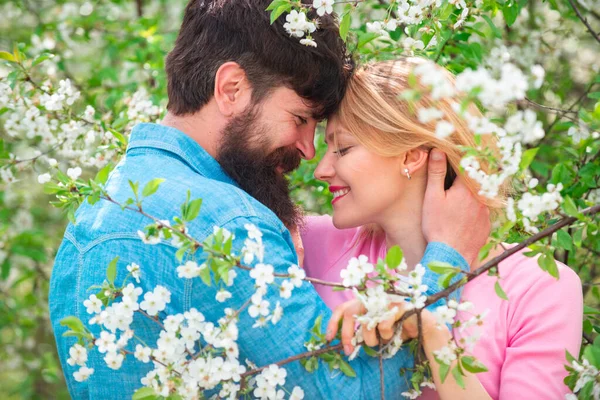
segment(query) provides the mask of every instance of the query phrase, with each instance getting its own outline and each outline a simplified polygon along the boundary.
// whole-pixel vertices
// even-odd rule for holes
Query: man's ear
[[[214,99],[221,114],[226,117],[231,117],[243,112],[250,103],[251,99],[252,90],[246,74],[243,68],[238,64],[234,62],[226,62],[219,67],[215,76]]]
[[[408,169],[410,175],[412,176],[417,175],[420,171],[424,170],[427,165],[428,156],[428,152],[421,148],[416,148],[406,152],[403,158],[402,169],[401,173],[405,174],[405,169]]]

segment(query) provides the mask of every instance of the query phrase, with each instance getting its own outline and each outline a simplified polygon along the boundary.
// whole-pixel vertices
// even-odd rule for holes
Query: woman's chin
[[[349,218],[345,218],[334,212],[333,214],[332,221],[334,226],[338,229],[346,229],[355,228],[361,226],[360,222]]]

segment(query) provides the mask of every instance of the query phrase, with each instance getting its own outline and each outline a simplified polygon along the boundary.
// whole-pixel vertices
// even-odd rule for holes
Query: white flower
[[[384,26],[382,22],[378,21],[375,21],[371,22],[367,22],[366,24],[367,32],[376,33],[380,35],[387,35],[387,31],[384,28]]]
[[[437,307],[433,314],[435,317],[438,325],[442,326],[446,325],[452,325],[456,316],[456,310],[445,305]]]
[[[274,279],[274,269],[272,265],[259,263],[250,271],[250,276],[254,279],[257,286],[264,286],[268,284],[273,283]]]
[[[277,324],[281,319],[283,315],[283,309],[281,306],[279,300],[276,304],[275,309],[273,310],[271,322],[274,324]]]
[[[117,370],[122,366],[122,363],[124,359],[124,355],[120,353],[114,352],[108,352],[104,359],[108,367],[112,369]]]
[[[222,289],[218,291],[218,292],[216,295],[216,300],[219,302],[223,302],[232,297],[232,294],[226,290]]]
[[[101,300],[99,300],[95,294],[92,294],[88,299],[83,302],[83,304],[86,308],[87,313],[90,314],[97,314],[101,312],[102,303]]]
[[[534,88],[538,89],[542,86],[544,79],[545,75],[545,71],[543,67],[540,65],[533,65],[531,68],[531,72],[533,79],[534,77],[533,86]]]
[[[144,363],[148,363],[150,360],[150,358],[152,350],[148,347],[143,346],[139,344],[138,343],[135,350],[134,357],[138,360]]]
[[[94,372],[94,368],[89,368],[85,366],[82,366],[79,370],[73,373],[74,379],[78,382],[83,382],[87,380]]]
[[[244,227],[248,232],[248,238],[253,240],[257,240],[262,238],[262,232],[253,224],[248,223],[244,225]]]
[[[138,230],[137,233],[140,238],[145,244],[154,245],[160,243],[161,239],[160,237],[156,236],[154,236],[150,237],[146,236],[145,232]]]
[[[137,283],[140,283],[140,266],[135,263],[132,263],[126,267],[129,272],[130,272],[131,276],[135,279]]]
[[[178,266],[176,269],[179,278],[191,279],[199,276],[202,269],[206,268],[205,264],[198,265],[195,261],[187,261],[184,265]]]
[[[49,173],[45,173],[38,176],[38,183],[43,184],[44,184],[50,181],[52,177],[51,176]]]
[[[312,38],[308,37],[300,40],[300,44],[307,46],[313,47],[317,47],[317,43]]]
[[[334,0],[314,0],[313,3],[313,7],[318,10],[317,11],[318,16],[322,16],[326,14],[331,14],[333,11]]]
[[[72,366],[77,365],[84,366],[88,359],[87,349],[79,344],[75,344],[69,349],[69,353],[70,357],[67,361],[68,364]]]
[[[416,40],[410,37],[406,37],[402,40],[402,44],[405,50],[413,51],[414,50],[423,50],[425,46],[424,47],[424,42],[420,40]]]
[[[302,388],[298,386],[295,386],[290,396],[289,400],[300,400],[304,398],[304,392]]]
[[[67,170],[67,174],[71,179],[76,180],[80,177],[82,173],[82,169],[80,167],[76,167],[74,168],[70,168]]]
[[[292,284],[296,287],[301,287],[304,279],[305,279],[306,275],[305,271],[301,268],[296,265],[293,265],[288,268],[288,273],[290,276],[290,280]]]
[[[116,345],[115,343],[116,339],[115,335],[106,331],[102,331],[99,338],[94,343],[98,348],[99,353],[104,353],[110,351],[116,351]]]
[[[435,134],[438,138],[445,138],[450,135],[455,131],[455,128],[453,124],[447,121],[443,120],[442,120],[437,123],[436,127]]]
[[[442,363],[447,365],[451,365],[452,361],[457,360],[456,351],[456,346],[453,341],[447,346],[445,346],[439,350],[436,350],[433,352],[435,357]]]
[[[438,119],[441,119],[444,115],[443,111],[440,110],[434,107],[429,107],[431,108],[419,108],[418,113],[418,117],[420,123],[425,124]]]
[[[403,392],[400,394],[404,397],[410,399],[416,399],[422,394],[421,392],[414,389],[410,389],[409,391]]]
[[[296,10],[292,10],[286,17],[286,23],[284,24],[284,28],[291,36],[295,36],[302,39],[306,32],[311,33],[316,30],[316,26],[314,23],[307,21],[305,12],[299,12]]]
[[[156,292],[146,292],[144,295],[144,300],[140,304],[140,308],[145,311],[151,316],[156,316],[160,311],[165,310],[166,304]]]
[[[269,302],[265,300],[261,300],[255,304],[254,303],[248,308],[248,312],[251,317],[254,318],[258,317],[259,315],[266,316],[269,314]]]
[[[292,283],[288,280],[284,280],[281,285],[280,288],[280,295],[282,298],[286,298],[286,299],[291,297],[292,291],[294,287]]]
[[[50,158],[49,160],[48,158],[48,163],[50,167],[56,167],[58,163],[56,159]]]

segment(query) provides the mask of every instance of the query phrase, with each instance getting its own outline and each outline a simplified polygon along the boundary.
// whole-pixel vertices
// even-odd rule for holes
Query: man
[[[156,194],[144,201],[144,212],[167,221],[178,214],[189,188],[193,198],[203,198],[202,212],[188,227],[191,235],[201,242],[213,232],[214,225],[226,228],[235,235],[234,247],[238,252],[247,234],[245,225],[254,224],[263,234],[265,261],[282,273],[298,261],[289,229],[296,228],[300,215],[289,197],[284,173],[297,167],[301,158],[314,158],[314,133],[317,122],[334,111],[341,99],[352,64],[331,17],[322,17],[319,30],[313,34],[318,48],[304,47],[286,33],[280,21],[270,26],[266,0],[190,0],[176,44],[166,61],[169,97],[168,112],[161,125],[141,124],[133,130],[126,155],[108,180],[107,189],[113,199],[122,202],[132,195],[129,180],[144,185],[153,178],[167,178]],[[254,282],[246,271],[239,271],[234,285],[228,289],[234,297],[222,304],[214,300],[218,288],[205,286],[199,279],[185,280],[177,277],[176,247],[168,240],[154,246],[144,245],[136,232],[152,222],[142,215],[103,201],[93,206],[84,203],[76,213],[77,225],[69,225],[56,258],[50,289],[50,312],[62,364],[72,398],[111,399],[130,398],[151,366],[138,362],[129,355],[119,370],[108,369],[98,351],[90,352],[88,366],[96,370],[90,379],[80,384],[73,380],[74,368],[65,363],[74,339],[61,337],[65,329],[58,324],[63,317],[73,314],[85,321],[90,318],[82,304],[89,295],[88,287],[104,281],[106,267],[115,256],[120,256],[118,283],[126,276],[126,264],[135,263],[141,265],[141,287],[146,291],[160,284],[173,294],[164,313],[173,314],[196,308],[210,321],[217,322],[226,307],[239,308],[254,292]],[[287,300],[270,290],[263,296],[272,306],[279,300],[285,312],[279,324],[253,329],[254,320],[245,311],[239,316],[240,361],[250,360],[261,367],[306,351],[304,343],[315,320],[321,314],[325,321],[332,315],[310,284],[305,283]],[[428,248],[423,261],[441,260],[465,267],[474,259],[490,226],[470,216],[444,210],[461,208],[471,199],[443,195],[444,161],[431,165],[432,186],[429,207],[431,243]],[[285,366],[288,372],[286,387],[302,386],[307,399],[379,398],[379,369],[378,360],[361,355],[351,363],[358,375],[353,379],[322,367],[310,375],[296,362]],[[404,352],[385,363],[387,398],[397,398],[406,388],[405,378],[398,375],[399,367],[410,365],[411,357]],[[136,317],[132,328],[152,346],[160,329],[151,321]],[[435,284],[435,276],[430,273],[429,279]]]

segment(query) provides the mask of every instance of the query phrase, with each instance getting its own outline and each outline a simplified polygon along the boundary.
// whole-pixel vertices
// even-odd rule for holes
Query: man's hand
[[[446,244],[458,251],[470,265],[475,261],[482,246],[486,243],[491,230],[490,213],[488,208],[483,204],[469,191],[461,177],[457,177],[451,188],[445,192],[444,183],[447,167],[446,156],[441,150],[433,149],[429,153],[428,179],[423,208],[422,227],[425,238],[428,242],[441,242]]]

